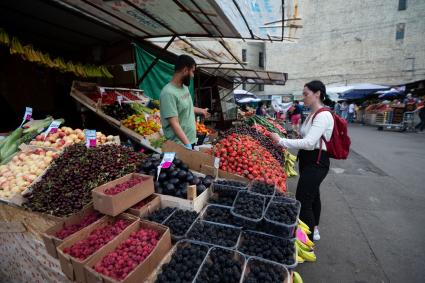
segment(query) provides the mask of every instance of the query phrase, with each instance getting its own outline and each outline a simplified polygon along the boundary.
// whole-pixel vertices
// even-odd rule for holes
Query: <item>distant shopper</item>
[[[334,107],[335,113],[336,115],[341,116],[341,104],[340,102],[336,102],[335,105],[335,109]]]
[[[412,97],[412,94],[410,93],[408,93],[404,101],[405,104],[416,104],[416,99]]]
[[[256,115],[261,116],[266,116],[266,112],[265,105],[264,106],[263,102],[259,102],[257,107],[256,110]]]
[[[342,104],[340,110],[341,108],[341,117],[346,120],[347,120],[348,116],[348,104],[344,101]]]
[[[292,112],[291,119],[291,123],[293,128],[296,133],[299,133],[299,129],[301,122],[302,112],[303,108],[299,103],[299,101],[295,101],[293,107],[294,107]]]
[[[313,233],[313,240],[320,240],[320,236],[318,227],[321,213],[320,186],[322,182],[328,174],[330,163],[325,142],[321,142],[322,137],[328,141],[331,139],[334,126],[334,120],[332,114],[328,111],[321,110],[324,106],[324,101],[328,102],[325,85],[320,81],[311,81],[304,86],[303,94],[304,98],[304,105],[310,108],[311,112],[301,127],[301,139],[291,139],[281,138],[276,134],[272,134],[271,138],[277,143],[282,146],[289,149],[298,149],[299,169],[300,176],[297,187],[296,197],[301,203],[300,219],[307,224]],[[321,154],[319,150],[322,149]]]
[[[419,113],[420,123],[417,123],[419,124],[415,126],[415,129],[422,131],[425,129],[425,108],[422,102],[421,106],[420,104],[417,109],[418,109]]]
[[[355,114],[355,105],[354,103],[350,103],[350,105],[348,107],[348,115],[347,117],[348,123],[353,123],[354,118]]]

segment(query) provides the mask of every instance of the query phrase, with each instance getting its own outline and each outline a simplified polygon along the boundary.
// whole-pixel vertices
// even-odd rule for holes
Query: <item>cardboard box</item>
[[[55,236],[57,232],[64,228],[66,226],[77,224],[81,222],[83,218],[95,211],[92,202],[84,207],[81,211],[68,217],[45,231],[41,236],[45,245],[48,254],[55,258],[58,258],[57,250],[56,249],[62,242],[68,238],[68,237],[63,240]],[[80,230],[86,229],[86,228],[100,220],[99,218],[98,220]]]
[[[171,241],[171,235],[168,227],[150,221],[140,220],[135,223],[128,229],[127,229],[116,238],[108,244],[99,252],[94,255],[87,263],[85,267],[86,273],[86,278],[88,283],[95,283],[99,282],[106,283],[115,283],[119,282],[124,283],[135,283],[144,282],[156,268],[165,256],[171,249],[172,246]],[[117,281],[111,278],[97,272],[92,267],[99,262],[107,255],[112,252],[124,241],[129,238],[131,233],[137,231],[142,228],[147,228],[156,230],[162,235],[157,244],[157,245],[148,257],[141,263],[122,281]]]
[[[207,165],[203,165],[200,172],[206,175],[216,176],[216,177],[224,179],[238,181],[245,182],[249,182],[249,179],[246,178],[240,175],[233,174],[229,172],[218,169],[220,170],[218,170],[213,167]]]
[[[134,215],[138,217],[143,218],[145,217],[157,209],[157,207],[160,207],[161,203],[161,201],[160,196],[156,194],[153,194],[147,198],[151,198],[149,202],[145,205],[142,207],[138,209],[133,207],[128,209],[126,212],[130,214]]]
[[[93,257],[104,249],[109,243],[108,243],[102,247],[97,251],[84,260],[80,260],[73,257],[63,252],[64,249],[71,246],[79,241],[88,237],[91,232],[98,228],[102,227],[119,219],[127,219],[134,222],[128,226],[121,234],[123,233],[135,225],[138,219],[134,216],[129,214],[122,214],[116,217],[105,216],[92,225],[91,225],[67,238],[62,244],[57,247],[57,252],[59,259],[62,271],[68,279],[82,283],[86,283],[86,278],[85,274],[84,265]]]
[[[162,206],[165,207],[174,207],[182,209],[195,211],[199,213],[207,203],[208,200],[211,194],[211,188],[207,188],[203,193],[198,196],[193,200],[184,199],[172,196],[160,194]]]
[[[131,173],[113,181],[107,183],[92,190],[92,195],[94,208],[99,211],[107,215],[115,216],[123,212],[137,203],[142,200],[154,193],[153,177],[148,175],[144,175],[135,173]],[[125,182],[136,176],[144,178],[144,181],[116,195],[107,195],[103,193],[106,189],[113,187],[118,184]]]
[[[188,165],[189,168],[196,171],[201,172],[202,165],[207,165],[213,167],[214,163],[215,157],[206,153],[198,151],[189,150],[182,146],[174,142],[167,140],[162,147],[162,152],[175,152],[178,158]]]

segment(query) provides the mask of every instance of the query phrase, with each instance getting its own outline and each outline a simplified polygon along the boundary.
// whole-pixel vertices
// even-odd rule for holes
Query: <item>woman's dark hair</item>
[[[326,105],[330,105],[332,102],[326,92],[326,88],[322,81],[316,80],[314,80],[304,85],[308,88],[308,89],[315,93],[315,92],[320,91],[320,100]]]
[[[196,64],[195,60],[191,57],[187,55],[180,55],[177,59],[177,60],[174,67],[175,72],[177,72],[187,67],[191,68],[196,65]]]

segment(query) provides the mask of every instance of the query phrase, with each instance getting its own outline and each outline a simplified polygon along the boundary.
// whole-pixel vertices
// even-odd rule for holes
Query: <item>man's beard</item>
[[[192,76],[188,75],[184,77],[182,82],[183,82],[184,85],[189,86],[190,86],[191,78],[191,77]]]

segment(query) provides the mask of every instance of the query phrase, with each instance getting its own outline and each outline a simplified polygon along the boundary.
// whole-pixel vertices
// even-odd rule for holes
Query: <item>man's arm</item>
[[[186,145],[190,144],[190,142],[182,129],[179,122],[177,117],[169,117],[168,120],[172,129],[176,135],[181,141],[184,145]]]
[[[209,118],[208,108],[203,109],[203,108],[194,107],[194,110],[195,114],[203,115],[203,116],[207,118],[208,116]]]

